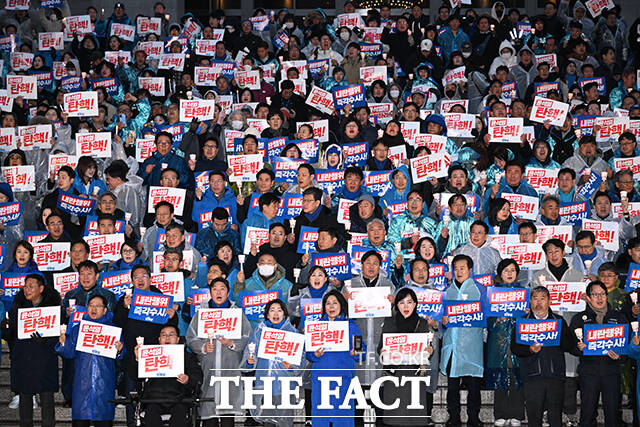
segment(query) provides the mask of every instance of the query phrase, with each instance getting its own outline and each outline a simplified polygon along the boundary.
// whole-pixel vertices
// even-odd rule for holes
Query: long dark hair
[[[329,297],[332,296],[336,297],[340,305],[340,314],[342,314],[346,317],[348,317],[348,307],[347,302],[343,295],[336,289],[332,289],[323,296],[322,303],[322,316],[326,315],[326,303]]]

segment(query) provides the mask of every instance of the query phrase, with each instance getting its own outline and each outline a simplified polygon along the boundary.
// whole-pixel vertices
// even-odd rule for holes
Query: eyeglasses
[[[589,295],[592,298],[599,298],[606,297],[607,295],[606,293],[598,292],[597,293],[593,293]]]
[[[177,337],[177,334],[175,333],[168,333],[170,334],[165,333],[161,333],[160,336],[162,338],[166,338]]]
[[[103,305],[88,305],[88,308],[101,309],[105,308],[105,306]]]
[[[141,274],[133,276],[133,279],[137,280],[140,279],[144,279],[149,277],[149,275],[145,274]]]

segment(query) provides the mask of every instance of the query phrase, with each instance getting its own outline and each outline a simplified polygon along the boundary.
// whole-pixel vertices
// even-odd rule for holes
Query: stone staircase
[[[11,401],[13,394],[10,389],[9,368],[9,357],[7,345],[3,343],[0,367],[0,426],[19,426],[19,419],[18,410],[9,409],[7,405]],[[446,404],[446,378],[440,374],[439,386],[434,398],[433,421],[442,426],[447,419]],[[56,426],[71,426],[71,408],[63,408],[63,395],[58,391],[55,395],[56,411]],[[489,391],[482,391],[482,404],[480,415],[481,420],[488,426],[493,425],[493,393]],[[124,406],[117,406],[116,415],[113,426],[126,426]],[[630,425],[632,421],[632,409],[624,409],[623,420]],[[462,415],[463,422],[467,419],[465,410],[466,398],[466,391],[462,391],[461,401],[463,406]],[[40,408],[34,410],[34,419],[37,426],[40,421]],[[598,424],[603,426],[604,418],[601,408],[598,412]],[[296,420],[302,426],[303,420],[300,415]],[[62,365],[60,361],[59,366],[61,376]],[[242,425],[241,420],[237,420],[237,425]]]

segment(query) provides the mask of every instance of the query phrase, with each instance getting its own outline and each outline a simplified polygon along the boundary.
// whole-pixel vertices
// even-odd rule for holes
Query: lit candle
[[[582,341],[583,339],[583,330],[580,328],[576,328],[574,331],[575,334],[579,341]]]

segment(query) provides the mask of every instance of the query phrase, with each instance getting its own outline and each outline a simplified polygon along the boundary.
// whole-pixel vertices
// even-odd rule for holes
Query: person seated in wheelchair
[[[144,414],[144,425],[148,427],[163,426],[162,415],[171,415],[168,426],[172,427],[185,426],[190,413],[192,403],[187,399],[193,397],[203,379],[202,371],[194,354],[187,351],[185,346],[184,355],[184,373],[180,374],[175,378],[168,377],[160,378],[150,378],[145,381],[141,397],[142,407]],[[173,325],[166,325],[161,329],[158,341],[160,345],[179,344],[179,333],[177,327]],[[140,345],[136,345],[135,350],[135,357],[138,362]],[[144,402],[149,400],[157,400],[157,402]]]

